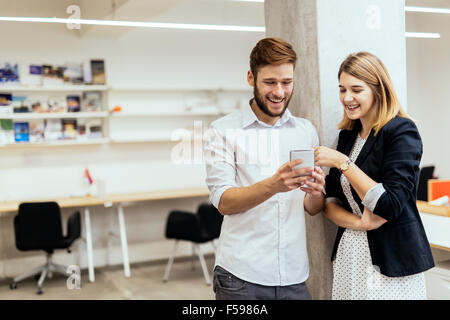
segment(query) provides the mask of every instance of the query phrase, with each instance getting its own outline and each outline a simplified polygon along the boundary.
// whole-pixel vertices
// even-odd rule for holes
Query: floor
[[[82,270],[81,277],[82,284],[80,289],[69,289],[66,284],[67,278],[61,275],[54,275],[52,279],[46,279],[43,286],[44,294],[37,295],[36,281],[32,278],[19,283],[17,289],[13,290],[9,288],[10,279],[0,281],[0,300],[57,300],[61,299],[68,300],[125,300],[129,299],[136,300],[184,300],[214,300],[212,285],[207,286],[202,271],[199,261],[195,261],[194,270],[192,270],[192,262],[187,258],[175,259],[170,275],[169,280],[166,284],[162,281],[167,261],[150,262],[131,265],[131,277],[126,279],[121,266],[95,269],[95,283],[88,282],[88,270]],[[214,263],[214,256],[205,257],[211,276]]]

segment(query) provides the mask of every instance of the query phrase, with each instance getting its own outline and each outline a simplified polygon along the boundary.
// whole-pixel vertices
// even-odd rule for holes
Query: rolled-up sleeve
[[[386,192],[382,184],[383,183],[378,183],[369,190],[362,201],[362,204],[366,207],[371,211],[373,212],[374,209],[380,197]]]
[[[205,141],[203,150],[206,168],[206,183],[210,192],[209,201],[218,209],[222,194],[228,189],[236,186],[236,173],[234,152],[233,143],[227,140],[226,135],[217,128],[211,127],[205,136]]]

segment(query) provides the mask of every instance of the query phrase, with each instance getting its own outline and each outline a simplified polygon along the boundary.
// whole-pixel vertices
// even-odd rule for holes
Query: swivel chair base
[[[13,281],[10,285],[10,289],[12,290],[17,288],[17,283],[33,276],[40,276],[37,285],[38,289],[37,294],[43,294],[42,286],[45,279],[48,275],[51,279],[53,271],[63,275],[67,276],[66,267],[52,262],[52,254],[47,253],[46,264],[36,268],[29,272],[13,279]]]

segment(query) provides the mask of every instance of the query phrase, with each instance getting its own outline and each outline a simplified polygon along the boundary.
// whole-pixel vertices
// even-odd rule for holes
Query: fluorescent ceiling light
[[[437,8],[425,7],[409,6],[405,6],[405,11],[410,12],[414,12],[433,13],[437,13],[450,14],[450,9],[444,8]]]
[[[108,26],[138,27],[155,28],[178,29],[205,30],[228,31],[236,31],[259,32],[265,32],[265,27],[255,26],[246,26],[224,25],[187,24],[173,23],[146,22],[130,21],[102,20],[77,19],[59,18],[45,18],[23,17],[0,17],[0,21],[29,22],[54,23],[69,24],[99,25]]]
[[[438,33],[430,33],[412,32],[406,32],[405,35],[406,37],[415,38],[440,38],[440,34]]]
[[[0,17],[0,21],[19,22],[51,23],[72,24],[98,25],[109,26],[136,27],[156,28],[177,29],[203,30],[222,31],[233,31],[256,32],[265,33],[265,27],[261,26],[246,26],[224,25],[185,24],[175,23],[142,22],[134,21],[99,20],[58,18],[47,18],[25,17]],[[424,38],[440,38],[440,33],[418,33],[406,32],[405,37]]]

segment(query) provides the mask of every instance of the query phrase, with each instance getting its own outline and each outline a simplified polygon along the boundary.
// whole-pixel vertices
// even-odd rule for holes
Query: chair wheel
[[[38,288],[37,294],[39,295],[43,294],[43,292],[42,288]]]
[[[16,282],[12,282],[11,284],[10,282],[10,289],[13,290],[17,288],[17,283]]]

